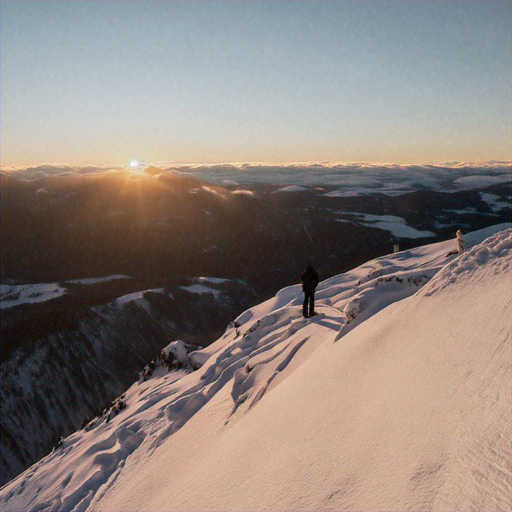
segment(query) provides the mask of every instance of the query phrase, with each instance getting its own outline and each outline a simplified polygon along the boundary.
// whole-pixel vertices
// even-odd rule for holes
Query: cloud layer
[[[260,163],[188,164],[175,164],[171,162],[161,162],[151,165],[165,171],[198,178],[217,185],[227,186],[267,184],[286,186],[316,187],[321,186],[330,187],[330,195],[342,194],[365,193],[371,191],[394,195],[406,193],[418,189],[434,189],[448,192],[478,188],[489,185],[510,182],[512,178],[512,165],[510,161],[491,161],[482,163],[467,162],[430,163],[409,165],[400,164],[319,162],[278,164]],[[98,166],[75,166],[63,164],[45,164],[34,167],[2,167],[0,172],[22,180],[34,180],[54,176],[79,176],[102,173],[130,171],[129,166],[102,165]]]

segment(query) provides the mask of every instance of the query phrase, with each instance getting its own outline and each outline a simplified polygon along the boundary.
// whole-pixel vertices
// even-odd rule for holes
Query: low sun
[[[134,159],[131,159],[126,166],[126,169],[135,174],[142,174],[147,165],[138,160]]]

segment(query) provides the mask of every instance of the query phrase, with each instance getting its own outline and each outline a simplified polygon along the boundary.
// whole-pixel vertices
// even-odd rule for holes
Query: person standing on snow
[[[457,252],[460,254],[464,252],[464,240],[462,231],[459,228],[456,233],[457,248]]]
[[[319,281],[319,276],[318,274],[310,263],[305,271],[301,274],[301,278],[304,295],[303,310],[303,316],[306,318],[313,316],[316,314],[314,310],[314,296],[316,287]]]

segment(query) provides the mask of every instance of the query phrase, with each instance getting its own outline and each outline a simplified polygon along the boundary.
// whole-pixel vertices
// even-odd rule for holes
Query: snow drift
[[[453,240],[383,257],[320,284],[317,295],[318,316],[308,322],[300,320],[301,287],[287,287],[270,300],[241,314],[214,345],[188,356],[194,364],[204,363],[199,371],[167,373],[133,385],[124,395],[125,407],[109,421],[71,435],[54,452],[1,489],[1,510],[107,511],[234,510],[511,510],[511,280],[511,230],[499,231],[503,226],[470,234],[466,238],[470,250],[460,256],[451,255]]]

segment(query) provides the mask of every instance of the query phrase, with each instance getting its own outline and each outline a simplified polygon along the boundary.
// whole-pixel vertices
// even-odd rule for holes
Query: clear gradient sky
[[[144,1],[1,0],[0,64],[1,165],[33,165],[45,162],[79,164],[122,164],[132,159],[189,163],[326,161],[419,163],[425,162],[511,160],[512,2],[496,0],[467,1],[422,1],[364,0],[314,1],[228,0]]]

